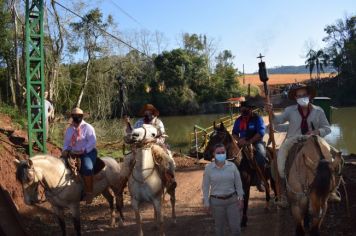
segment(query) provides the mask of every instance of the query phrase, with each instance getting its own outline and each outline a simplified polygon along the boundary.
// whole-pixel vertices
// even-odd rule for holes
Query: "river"
[[[206,115],[175,116],[160,117],[164,123],[168,135],[167,142],[174,151],[186,153],[190,150],[190,140],[189,135],[193,130],[195,124],[196,124],[202,127],[206,127],[211,126],[213,121],[228,115],[226,114],[210,114]],[[356,120],[356,107],[351,107],[349,108],[342,108],[334,109],[332,115],[332,133],[326,136],[326,140],[332,145],[341,150],[345,154],[356,153],[356,124],[354,123]],[[112,141],[121,136],[118,134],[120,129],[116,130],[112,127],[119,127],[118,121],[107,121],[110,125],[106,124],[101,130],[101,123],[94,123],[94,127],[96,127],[98,138],[102,141]],[[63,139],[64,125],[60,125],[60,129],[56,129],[55,136],[57,136],[58,144],[61,145]],[[108,132],[103,132],[103,129],[111,131],[110,134],[105,134]],[[108,130],[107,127],[111,127]]]
[[[177,116],[161,117],[165,125],[168,136],[167,141],[173,150],[178,151],[187,152],[189,149],[189,133],[193,132],[193,128],[195,124],[204,127],[211,126],[213,121],[228,114],[210,114],[208,115]],[[356,107],[350,107],[348,108],[341,108],[333,109],[331,127],[332,133],[325,137],[329,143],[339,149],[345,154],[356,153]]]

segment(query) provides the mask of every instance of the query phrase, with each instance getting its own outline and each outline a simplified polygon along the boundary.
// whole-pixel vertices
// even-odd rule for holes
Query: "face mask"
[[[250,112],[249,110],[243,110],[242,113],[243,116],[248,116]]]
[[[300,106],[304,107],[308,106],[309,102],[309,97],[302,97],[304,98],[299,98],[298,97],[297,102]]]
[[[145,116],[144,114],[144,119],[146,122],[150,122],[153,118],[153,116],[151,115],[146,114]]]
[[[79,124],[82,122],[83,118],[84,117],[80,117],[77,116],[73,117],[72,118],[74,123]]]
[[[223,154],[217,154],[216,153],[215,158],[217,162],[224,162],[226,159],[226,154],[225,153]]]

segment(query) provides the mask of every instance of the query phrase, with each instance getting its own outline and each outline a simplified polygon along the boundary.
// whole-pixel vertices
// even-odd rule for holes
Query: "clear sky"
[[[256,57],[260,52],[266,56],[266,62],[268,67],[283,65],[303,65],[306,45],[309,41],[316,47],[323,47],[322,38],[326,36],[323,30],[326,25],[334,23],[338,19],[356,13],[356,0],[249,0],[125,0],[97,0],[91,2],[92,6],[96,6],[102,9],[105,14],[112,14],[120,30],[139,30],[143,28],[153,31],[161,31],[169,40],[168,49],[178,47],[177,41],[182,32],[205,34],[218,40],[218,50],[229,49],[235,56],[235,64],[240,71],[244,63],[246,72],[253,72],[257,70],[257,61]],[[139,24],[119,10],[118,5],[137,20]]]

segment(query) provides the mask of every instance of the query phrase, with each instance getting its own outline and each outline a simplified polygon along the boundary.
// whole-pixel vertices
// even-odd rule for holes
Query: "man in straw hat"
[[[297,102],[298,104],[287,107],[281,114],[277,115],[272,113],[274,118],[274,122],[276,125],[286,123],[284,122],[289,122],[286,139],[279,149],[277,158],[278,162],[278,171],[281,178],[281,187],[282,199],[276,203],[280,206],[286,207],[287,203],[285,195],[285,172],[284,174],[285,165],[289,150],[293,146],[293,142],[289,141],[295,137],[301,135],[317,135],[323,138],[331,132],[330,125],[322,108],[311,103],[311,101],[316,95],[316,91],[313,87],[303,84],[297,84],[291,88],[288,94],[288,98]],[[334,192],[330,195],[330,200],[335,201],[340,201],[340,197]],[[266,109],[272,111],[272,104],[267,104]]]
[[[139,112],[139,116],[143,117],[138,120],[134,125],[134,129],[139,128],[143,126],[143,124],[151,124],[157,129],[158,133],[156,140],[157,144],[164,148],[168,155],[165,155],[168,163],[168,168],[165,176],[167,183],[167,188],[176,188],[175,173],[175,167],[176,165],[174,160],[170,151],[165,143],[165,137],[167,137],[164,126],[163,122],[158,118],[159,114],[158,109],[151,104],[145,104]],[[128,169],[133,158],[132,156],[128,156],[124,160],[124,164]]]
[[[264,141],[263,143],[263,138],[265,134],[265,125],[262,117],[255,113],[253,109],[257,107],[258,98],[251,98],[241,103],[241,115],[236,120],[233,127],[232,134],[236,141],[238,142],[239,146],[253,145],[255,149],[255,156],[257,164],[262,173],[265,171],[266,165],[266,149]],[[264,187],[261,182],[261,177],[257,175],[257,181],[256,186],[259,192],[263,192],[265,191]]]
[[[83,112],[80,108],[76,107],[71,112],[72,123],[67,129],[65,134],[63,150],[62,156],[66,157],[70,151],[72,154],[80,156],[81,162],[81,166],[80,171],[83,178],[84,186],[84,196],[83,200],[90,204],[93,198],[93,171],[97,156],[96,143],[96,138],[95,131],[92,125],[89,124],[83,120]]]

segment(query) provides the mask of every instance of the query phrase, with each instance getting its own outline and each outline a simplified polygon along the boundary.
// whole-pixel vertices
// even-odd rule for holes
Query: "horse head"
[[[158,130],[153,125],[147,124],[142,125],[144,126],[134,129],[132,129],[131,133],[128,133],[125,138],[125,141],[128,143],[147,143],[155,141],[158,135]]]
[[[23,191],[25,203],[28,205],[32,205],[40,202],[39,193],[39,189],[38,189],[40,181],[39,176],[36,172],[33,163],[31,159],[20,161],[16,159],[14,161],[17,167],[16,176],[17,180],[22,184]]]
[[[216,126],[215,122],[214,120],[213,127],[214,129],[212,133],[210,134],[208,143],[204,151],[204,159],[209,160],[211,161],[213,157],[214,148],[216,144],[221,143],[227,144],[228,138],[226,138],[230,136],[230,134],[229,134],[222,121],[219,126]]]

